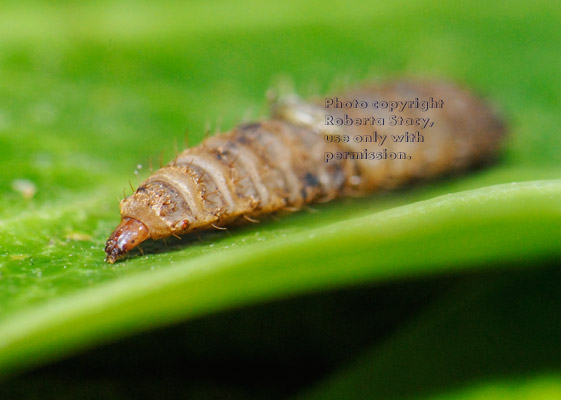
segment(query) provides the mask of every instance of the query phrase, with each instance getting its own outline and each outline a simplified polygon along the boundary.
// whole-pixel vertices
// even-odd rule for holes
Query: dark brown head
[[[105,261],[112,264],[117,260],[121,258],[129,251],[138,245],[149,237],[149,231],[145,224],[133,218],[125,217],[117,227],[107,241],[105,249],[106,255]]]

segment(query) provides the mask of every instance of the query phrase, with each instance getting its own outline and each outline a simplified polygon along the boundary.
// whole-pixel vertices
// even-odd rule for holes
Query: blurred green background
[[[561,9],[555,1],[522,2],[334,1],[102,1],[3,1],[0,7],[0,316],[0,397],[25,399],[240,398],[369,398],[398,399],[561,398],[561,280],[555,264],[561,255],[560,237],[559,181],[524,185],[514,194],[496,184],[560,178]],[[363,199],[344,199],[317,207],[318,213],[300,213],[227,233],[211,232],[203,236],[147,245],[147,254],[112,266],[103,263],[103,244],[119,219],[117,199],[147,176],[149,164],[173,158],[175,144],[182,149],[186,130],[191,146],[201,141],[205,128],[228,130],[244,118],[266,117],[265,92],[280,81],[289,80],[302,96],[316,96],[359,82],[403,77],[449,79],[473,88],[497,108],[508,122],[509,134],[499,161],[489,169]],[[451,198],[433,199],[452,192]]]

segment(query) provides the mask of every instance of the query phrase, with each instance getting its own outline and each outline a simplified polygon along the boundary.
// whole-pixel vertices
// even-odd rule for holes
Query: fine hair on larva
[[[366,194],[381,189],[391,189],[415,180],[433,178],[449,172],[460,171],[488,161],[497,154],[505,130],[502,121],[487,105],[466,90],[445,82],[397,81],[379,85],[360,87],[338,95],[337,99],[359,99],[369,104],[389,99],[441,99],[444,106],[421,111],[416,107],[404,108],[398,115],[410,119],[429,118],[437,123],[429,129],[423,130],[423,142],[407,143],[387,140],[382,153],[380,143],[327,140],[328,137],[366,135],[403,135],[404,126],[353,124],[327,124],[326,114],[340,121],[370,118],[374,113],[372,109],[357,107],[327,109],[321,102],[305,101],[293,95],[281,97],[272,103],[270,119],[239,124],[229,132],[208,137],[199,144],[178,154],[173,161],[154,172],[129,196],[120,202],[121,222],[106,242],[106,262],[113,263],[146,239],[159,239],[205,229],[222,229],[242,220],[253,221],[262,216],[285,209],[296,210],[310,203],[330,200],[339,196]],[[377,118],[389,118],[392,113],[388,108],[374,110]],[[407,157],[384,157],[383,154],[407,154]],[[346,155],[328,158],[330,154]]]

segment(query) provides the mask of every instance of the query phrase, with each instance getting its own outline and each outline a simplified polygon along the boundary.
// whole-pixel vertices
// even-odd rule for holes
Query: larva
[[[489,160],[497,153],[504,130],[503,123],[486,105],[466,91],[448,83],[399,81],[385,85],[360,88],[341,95],[339,99],[359,99],[369,103],[391,99],[441,99],[445,106],[426,110],[412,107],[393,114],[416,121],[420,118],[429,118],[437,124],[423,131],[423,142],[410,143],[388,140],[381,146],[381,141],[336,143],[327,137],[370,135],[375,131],[378,137],[403,134],[407,127],[395,125],[331,125],[326,118],[327,114],[345,121],[373,116],[390,120],[392,113],[389,109],[355,108],[326,109],[324,105],[289,97],[277,101],[272,107],[272,117],[267,120],[239,125],[227,133],[210,137],[197,146],[185,150],[170,163],[154,173],[131,195],[120,201],[121,222],[106,243],[106,262],[113,263],[148,238],[156,239],[185,234],[194,230],[225,227],[244,218],[248,220],[286,208],[298,209],[308,203],[327,200],[350,194],[364,194],[380,189],[392,188],[420,178],[430,178],[452,171],[461,170]],[[402,154],[409,154],[407,159],[384,159],[383,154]],[[381,154],[380,158],[368,159],[369,152]],[[329,160],[328,154],[342,154]]]

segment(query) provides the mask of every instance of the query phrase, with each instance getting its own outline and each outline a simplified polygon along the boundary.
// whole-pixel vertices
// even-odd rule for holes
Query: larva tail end
[[[138,245],[149,237],[149,230],[143,223],[133,218],[125,217],[117,227],[107,241],[105,249],[106,255],[105,261],[112,264],[119,259],[123,257],[129,251]]]

